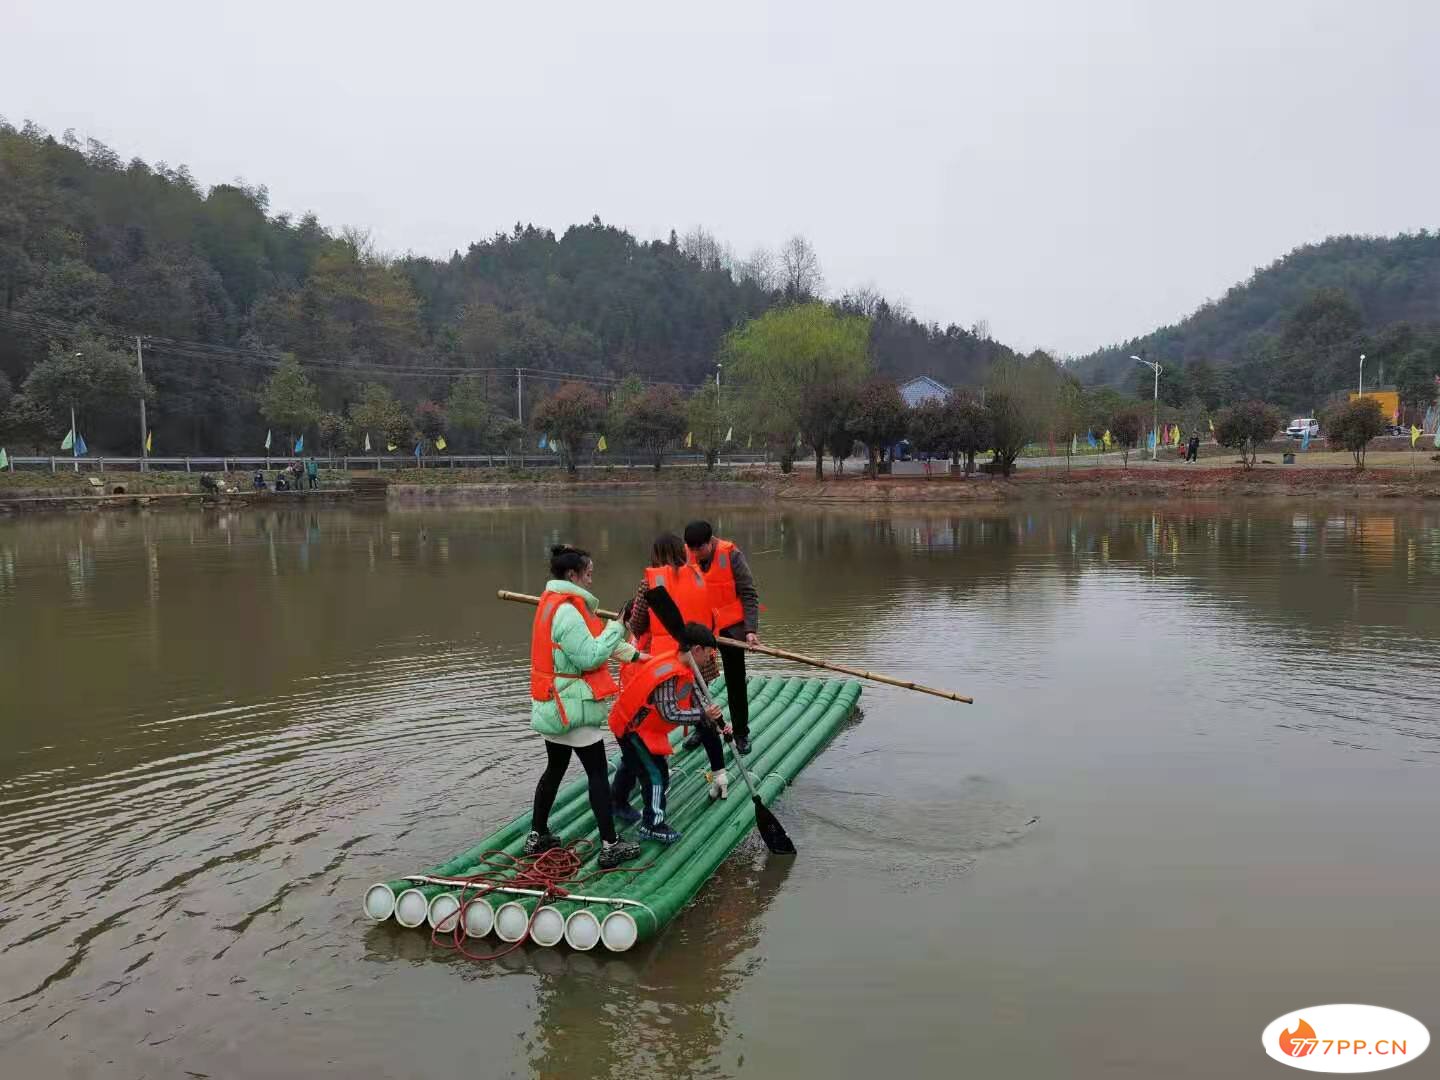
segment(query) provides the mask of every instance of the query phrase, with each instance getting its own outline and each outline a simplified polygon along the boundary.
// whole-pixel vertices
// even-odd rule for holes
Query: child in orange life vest
[[[640,836],[669,844],[681,839],[681,834],[665,821],[669,779],[668,757],[672,752],[668,734],[675,726],[719,723],[722,710],[712,704],[702,707],[693,692],[694,672],[681,654],[671,653],[622,667],[621,691],[610,712],[609,725],[620,745],[622,760],[612,783],[611,795],[615,816],[621,820],[640,820]],[[699,666],[713,657],[717,644],[710,630],[696,623],[687,623],[684,645]],[[629,804],[630,793],[638,780],[643,796],[643,811],[637,814]]]

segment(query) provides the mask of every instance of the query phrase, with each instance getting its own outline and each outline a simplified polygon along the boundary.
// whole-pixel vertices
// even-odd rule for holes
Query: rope
[[[511,954],[529,939],[536,914],[546,904],[565,897],[585,884],[613,874],[636,874],[652,865],[598,869],[582,876],[581,868],[597,846],[593,840],[581,838],[535,855],[514,855],[499,849],[487,850],[479,859],[476,873],[456,877],[465,883],[458,891],[461,902],[450,931],[432,930],[431,943],[474,961],[492,961]],[[465,915],[470,904],[505,886],[540,890],[542,894],[537,900],[524,932],[519,939],[498,952],[487,955],[472,953],[465,948]],[[473,895],[465,896],[472,889],[476,890]]]

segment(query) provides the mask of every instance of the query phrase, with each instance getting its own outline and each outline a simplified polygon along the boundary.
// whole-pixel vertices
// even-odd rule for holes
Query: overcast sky
[[[187,164],[202,185],[242,178],[269,186],[273,210],[315,211],[326,224],[366,226],[385,249],[442,255],[522,220],[561,229],[597,214],[648,239],[703,224],[743,254],[803,231],[821,253],[830,294],[870,283],[929,320],[987,323],[997,340],[1077,354],[1175,320],[1296,245],[1339,232],[1390,233],[1440,225],[1440,3],[1403,0],[1220,3],[1032,2],[624,3],[383,3],[0,0],[0,115],[103,140],[124,156]]]

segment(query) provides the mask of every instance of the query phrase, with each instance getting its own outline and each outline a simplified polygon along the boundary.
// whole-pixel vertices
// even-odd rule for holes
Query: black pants
[[[610,794],[616,804],[627,804],[631,791],[638,780],[643,796],[642,816],[644,825],[649,828],[664,821],[669,782],[669,771],[666,757],[652,753],[646,746],[638,733],[632,732],[619,739],[622,758]]]
[[[721,645],[719,651],[725,677],[730,723],[737,736],[748,736],[748,690],[746,681],[745,650],[727,646],[722,642],[726,637],[736,640],[745,640],[745,626],[741,624],[723,629],[720,634]],[[711,759],[712,767],[718,767],[712,754]]]
[[[549,832],[548,817],[569,764],[572,749],[587,773],[589,802],[602,840],[612,844],[617,838],[613,822],[604,741],[598,741],[588,746],[574,748],[546,740],[547,765],[536,786],[532,815],[532,828],[541,833]]]

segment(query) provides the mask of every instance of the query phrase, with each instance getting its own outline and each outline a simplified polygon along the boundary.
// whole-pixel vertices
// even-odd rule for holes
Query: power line
[[[340,374],[370,375],[397,378],[448,378],[484,375],[509,379],[516,375],[545,382],[578,382],[612,388],[625,381],[628,376],[559,371],[522,366],[516,367],[426,364],[406,367],[325,359],[296,359],[302,367]],[[273,369],[279,367],[285,358],[281,353],[176,339],[155,335],[142,335],[147,352],[165,357]],[[37,333],[67,336],[90,333],[127,342],[136,335],[123,335],[109,327],[90,326],[21,313],[0,311],[0,321]],[[640,377],[647,384],[692,391],[702,385]]]

